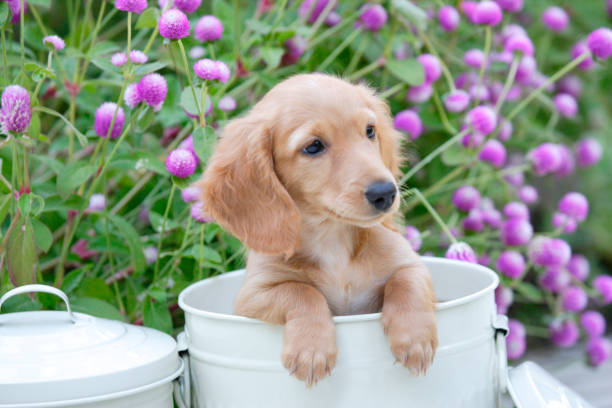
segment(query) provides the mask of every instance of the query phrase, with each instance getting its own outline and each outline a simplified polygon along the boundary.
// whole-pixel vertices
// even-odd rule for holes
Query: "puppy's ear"
[[[289,194],[279,180],[274,169],[272,136],[262,120],[258,120],[252,115],[232,121],[227,125],[203,176],[196,184],[201,188],[205,211],[221,225],[237,237],[250,249],[267,254],[284,254],[288,256],[294,252],[299,240],[300,218],[298,210]]]

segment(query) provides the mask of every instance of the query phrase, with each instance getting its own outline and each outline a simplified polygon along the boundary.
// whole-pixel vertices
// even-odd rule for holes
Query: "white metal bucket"
[[[381,325],[380,313],[373,314],[333,317],[337,330],[338,354],[337,365],[331,375],[310,389],[289,374],[281,364],[282,328],[232,314],[235,298],[244,278],[244,271],[237,271],[199,282],[188,287],[179,295],[179,305],[185,311],[187,344],[191,368],[192,393],[194,406],[212,408],[267,407],[370,407],[375,404],[385,407],[493,407],[498,404],[500,381],[505,381],[506,365],[504,336],[499,336],[496,347],[497,315],[493,292],[499,282],[497,275],[489,269],[475,264],[444,259],[423,257],[432,277],[438,302],[436,314],[440,344],[433,365],[425,377],[413,377],[404,366],[395,363]]]

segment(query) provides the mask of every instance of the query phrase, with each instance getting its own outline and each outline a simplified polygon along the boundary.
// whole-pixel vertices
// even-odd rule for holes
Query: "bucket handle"
[[[11,297],[21,294],[35,292],[40,292],[52,294],[60,297],[65,304],[71,322],[74,323],[75,322],[75,318],[72,312],[68,298],[66,294],[62,291],[52,286],[45,285],[39,284],[31,284],[17,287],[5,293],[0,299],[0,313],[1,311],[2,305],[5,301]]]
[[[180,376],[174,380],[174,398],[178,408],[191,408],[191,393],[190,374],[190,370],[188,350],[188,346],[185,332],[180,332],[177,337],[177,349],[179,356],[182,360],[184,365],[184,369]]]
[[[497,315],[493,324],[495,334],[496,356],[498,360],[497,365],[498,405],[499,407],[501,402],[500,399],[502,394],[507,392],[507,387],[508,383],[507,374],[508,370],[506,344],[505,339],[509,331],[508,324],[508,318],[504,315]]]

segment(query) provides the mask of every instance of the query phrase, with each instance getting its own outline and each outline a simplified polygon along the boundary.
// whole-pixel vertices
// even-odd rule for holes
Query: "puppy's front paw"
[[[337,352],[335,328],[332,319],[308,318],[300,318],[287,321],[284,327],[284,342],[282,356],[283,364],[290,374],[303,381],[309,387],[330,374],[336,363]]]
[[[432,363],[438,343],[437,332],[435,317],[433,312],[418,312],[414,311],[410,312],[402,311],[404,312],[387,313],[383,312],[382,321],[385,334],[389,336],[390,347],[393,354],[399,362],[409,369],[413,375],[424,375]]]

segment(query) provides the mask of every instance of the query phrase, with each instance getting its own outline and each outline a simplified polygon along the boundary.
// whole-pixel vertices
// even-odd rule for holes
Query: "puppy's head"
[[[393,128],[387,105],[368,88],[351,84],[337,78],[321,74],[308,74],[295,76],[275,86],[252,110],[247,116],[233,121],[227,125],[205,172],[198,184],[202,190],[206,210],[222,225],[244,242],[246,246],[256,251],[271,254],[292,254],[299,243],[300,222],[301,216],[320,220],[329,218],[350,224],[367,227],[383,221],[399,208],[399,201],[395,176],[399,173],[398,134]]]

